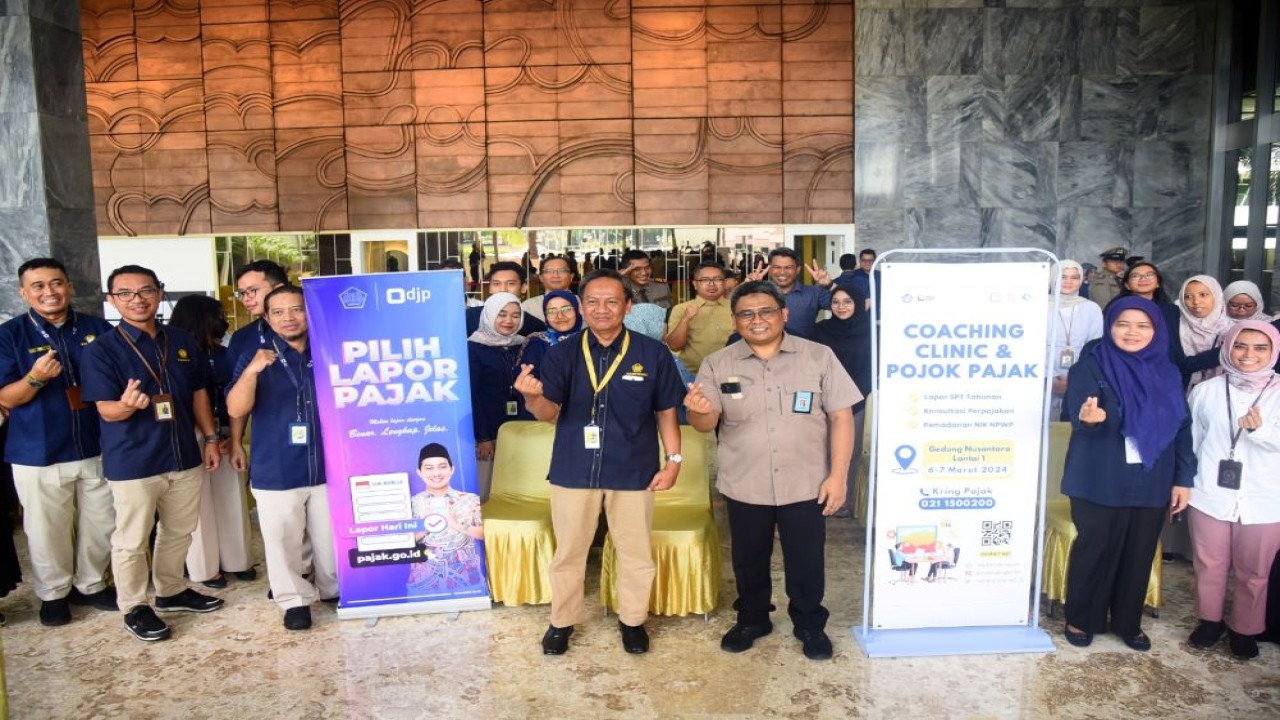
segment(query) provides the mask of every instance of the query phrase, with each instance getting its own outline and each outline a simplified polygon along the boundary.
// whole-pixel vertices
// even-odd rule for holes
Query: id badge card
[[[1075,353],[1073,349],[1069,348],[1065,348],[1060,353],[1058,359],[1058,365],[1059,369],[1067,370],[1074,365],[1075,357]]]
[[[584,448],[591,450],[596,450],[601,449],[602,443],[601,428],[594,424],[589,424],[584,427]]]
[[[78,385],[73,385],[66,388],[66,394],[70,408],[74,411],[82,410],[90,406],[82,400],[81,389]]]
[[[306,423],[290,423],[289,428],[289,443],[293,446],[304,446],[308,444],[308,427]]]
[[[794,396],[793,401],[793,405],[792,412],[799,414],[810,414],[812,410],[813,393],[809,391],[797,391]]]
[[[1219,463],[1217,482],[1217,486],[1227,489],[1238,490],[1241,488],[1242,464],[1239,460],[1223,459]]]
[[[515,417],[518,413],[518,406],[516,400],[508,400],[506,403],[506,417]]]
[[[174,412],[173,399],[170,394],[158,394],[151,396],[152,406],[154,410],[156,420],[162,422],[168,422],[173,421],[175,416]]]

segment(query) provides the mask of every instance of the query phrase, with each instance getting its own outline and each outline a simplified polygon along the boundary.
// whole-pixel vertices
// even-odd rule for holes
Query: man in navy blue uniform
[[[70,307],[74,289],[63,264],[53,258],[34,258],[19,267],[19,293],[30,309],[0,326],[0,404],[12,410],[4,460],[12,464],[16,489],[24,509],[23,518],[41,623],[52,627],[71,622],[70,603],[115,611],[116,591],[105,583],[110,554],[110,539],[115,523],[111,492],[102,473],[98,415],[94,407],[81,401],[81,360],[85,347],[112,329],[102,318],[78,314]]]
[[[650,647],[645,627],[655,567],[649,546],[655,492],[672,488],[679,473],[681,439],[676,413],[685,393],[671,352],[661,343],[626,329],[622,321],[631,306],[621,274],[611,270],[598,270],[585,276],[580,291],[587,330],[549,349],[535,378],[532,365],[524,365],[515,386],[525,397],[527,409],[540,421],[557,423],[550,470],[552,523],[558,545],[550,568],[552,591],[551,625],[541,641],[545,655],[564,654],[574,625],[583,619],[585,563],[603,506],[618,555],[619,623],[623,648],[630,653],[645,653]],[[659,435],[667,453],[665,463],[659,463]]]
[[[234,332],[228,344],[228,355],[234,368],[242,356],[267,346],[274,335],[270,325],[264,317],[264,300],[269,293],[288,282],[287,272],[281,265],[269,260],[255,260],[243,266],[237,271],[235,296],[250,314],[253,321]],[[248,464],[243,442],[246,420],[242,418],[232,418],[230,424],[230,459],[233,466],[238,472],[246,472]]]
[[[780,247],[769,252],[767,267],[758,267],[748,275],[747,281],[758,281],[767,279],[784,294],[789,312],[785,329],[787,333],[806,338],[811,337],[817,321],[818,311],[830,309],[830,289],[833,282],[826,270],[815,259],[803,267],[817,285],[804,285],[799,282],[801,267],[797,253],[790,248]]]
[[[147,598],[148,573],[156,589],[156,609],[162,612],[210,612],[222,607],[223,601],[185,587],[183,565],[198,518],[199,495],[206,470],[216,469],[221,459],[208,388],[206,365],[195,338],[181,329],[158,325],[156,316],[164,288],[152,269],[129,264],[113,270],[107,281],[109,302],[123,316],[119,325],[86,348],[83,365],[83,400],[96,403],[101,425],[104,472],[111,485],[117,524],[112,537],[112,562],[117,584],[119,609],[124,612],[126,629],[145,642],[168,639],[171,629],[157,617]],[[158,512],[159,520],[152,563],[148,569],[148,543]]]
[[[257,505],[273,599],[284,612],[284,628],[304,631],[312,626],[310,605],[317,599],[336,599],[338,590],[320,432],[304,302],[301,289],[286,284],[270,292],[264,300],[264,314],[274,333],[269,345],[239,359],[227,397],[228,413],[234,418],[253,417],[251,487]],[[314,567],[313,578],[308,580],[309,565]]]

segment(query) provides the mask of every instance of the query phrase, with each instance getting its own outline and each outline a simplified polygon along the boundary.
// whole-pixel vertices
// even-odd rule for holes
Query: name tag
[[[517,401],[513,400],[506,401],[506,415],[509,417],[515,417],[518,413],[518,406]]]
[[[295,446],[304,446],[308,444],[309,437],[307,424],[303,423],[292,423],[289,425],[290,445]]]
[[[1075,357],[1075,353],[1073,349],[1069,348],[1065,348],[1059,353],[1058,364],[1059,368],[1064,370],[1068,369],[1074,365]]]
[[[794,396],[793,401],[793,412],[799,414],[810,414],[812,410],[813,393],[809,391],[797,391]]]
[[[594,424],[590,424],[584,427],[584,448],[592,450],[596,450],[602,448],[602,439],[600,427]]]
[[[155,419],[160,422],[166,422],[173,421],[175,416],[172,396],[169,394],[159,394],[151,396],[152,407],[154,408]]]
[[[1126,463],[1131,464],[1142,464],[1142,459],[1139,451],[1136,445],[1131,438],[1125,436],[1125,443]]]

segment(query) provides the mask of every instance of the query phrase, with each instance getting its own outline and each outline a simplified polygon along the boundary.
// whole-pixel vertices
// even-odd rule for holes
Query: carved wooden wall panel
[[[85,64],[99,230],[103,235],[369,228],[815,222],[852,221],[853,6],[849,0],[81,0]]]

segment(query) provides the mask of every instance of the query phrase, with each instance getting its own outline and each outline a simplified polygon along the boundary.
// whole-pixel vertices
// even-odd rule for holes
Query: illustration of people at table
[[[415,540],[424,546],[428,556],[426,561],[412,564],[407,583],[407,594],[411,596],[436,594],[483,584],[482,559],[478,541],[483,541],[483,528],[480,511],[480,499],[477,494],[455,489],[449,485],[455,470],[450,456],[444,445],[431,443],[421,448],[417,472],[427,489],[412,496],[411,505],[414,517],[423,519],[423,531],[415,534]]]

